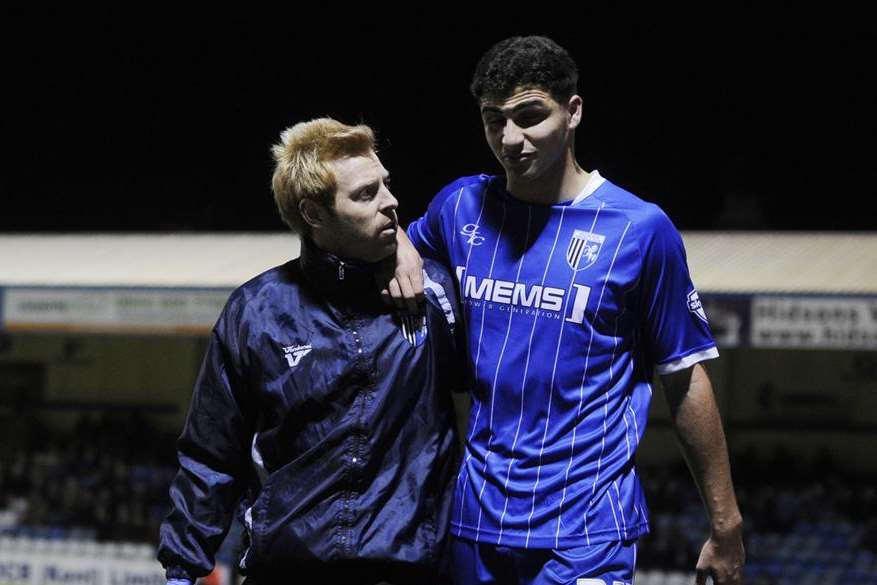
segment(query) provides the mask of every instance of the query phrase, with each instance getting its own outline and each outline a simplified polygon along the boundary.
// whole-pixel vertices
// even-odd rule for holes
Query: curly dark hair
[[[566,50],[551,39],[543,36],[516,36],[498,42],[482,56],[476,67],[470,87],[471,94],[479,101],[483,99],[504,99],[510,97],[517,87],[535,86],[547,90],[556,101],[564,101],[577,92],[578,71],[575,63]]]

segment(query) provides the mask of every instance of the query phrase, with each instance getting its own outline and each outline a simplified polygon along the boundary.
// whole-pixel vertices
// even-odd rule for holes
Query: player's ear
[[[575,129],[580,124],[582,115],[582,99],[578,94],[571,96],[566,105],[567,113],[569,120],[569,129]]]
[[[308,224],[312,228],[319,228],[324,226],[328,213],[324,206],[315,201],[308,199],[303,199],[299,201],[299,211],[304,222]]]

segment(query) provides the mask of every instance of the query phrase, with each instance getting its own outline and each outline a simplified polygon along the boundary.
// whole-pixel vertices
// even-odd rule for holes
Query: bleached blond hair
[[[343,157],[365,155],[375,150],[374,130],[365,125],[350,126],[329,118],[320,118],[296,124],[280,133],[280,142],[272,146],[271,150],[276,164],[272,179],[272,189],[276,205],[283,220],[290,228],[304,234],[309,233],[309,227],[301,216],[300,203],[308,198],[332,211],[337,183],[328,163]]]

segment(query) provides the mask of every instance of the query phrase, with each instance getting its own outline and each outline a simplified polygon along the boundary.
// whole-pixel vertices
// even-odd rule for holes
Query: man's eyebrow
[[[359,193],[367,189],[375,187],[380,182],[377,180],[372,180],[370,181],[362,181],[361,183],[357,183],[352,190],[355,193]]]
[[[381,180],[385,182],[389,180],[390,176],[389,172],[385,172],[380,179],[376,179],[371,181],[363,181],[362,183],[356,184],[353,190],[354,193],[358,193],[366,189],[374,187],[378,185]]]
[[[533,107],[537,107],[541,108],[544,107],[544,103],[541,99],[533,98],[534,99],[529,99],[517,104],[511,108],[511,113],[516,113],[524,109],[527,109]],[[490,113],[503,113],[509,109],[495,105],[488,104],[481,107],[481,114]]]

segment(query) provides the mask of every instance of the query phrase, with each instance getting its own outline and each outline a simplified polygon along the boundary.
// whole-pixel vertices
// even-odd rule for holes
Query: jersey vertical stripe
[[[463,479],[464,485],[462,490],[459,490],[461,502],[459,507],[461,514],[464,507],[466,490],[465,485],[468,481],[468,466],[464,464],[461,467],[457,482],[459,484],[461,478]],[[481,197],[479,212],[476,221],[476,225],[479,223],[483,213],[485,204],[487,200],[486,191]],[[457,216],[457,209],[459,205],[459,199],[464,191],[461,189],[454,215],[453,222],[453,232],[456,237],[458,224],[456,220]],[[477,427],[477,422],[480,416],[481,408],[481,401],[476,404],[476,422],[472,426],[471,433],[474,433]],[[466,257],[466,261],[464,273],[468,268],[474,242],[470,243]],[[467,463],[472,459],[472,452],[467,450],[464,462]],[[480,357],[480,336],[483,331],[483,316],[482,314],[481,329],[478,346]],[[466,318],[467,325],[471,330],[472,324],[471,318]],[[469,312],[464,310],[464,315],[469,316]],[[477,368],[478,358],[476,357],[475,363]],[[469,442],[472,438],[472,434],[469,435]]]
[[[602,302],[606,287],[623,241],[630,227],[630,221],[625,226],[624,230],[620,238],[611,262],[607,276],[602,288],[596,311],[598,314]],[[596,475],[593,486],[592,494],[596,489],[600,473],[604,452],[605,444],[606,422],[606,416],[604,416],[603,424],[604,434],[600,455],[598,459]],[[585,533],[590,545],[587,516],[587,512],[593,502],[593,497],[585,513]],[[587,371],[587,360],[586,366],[583,372],[581,387],[583,390]],[[612,380],[612,361],[610,361],[609,376],[609,383],[611,386]],[[592,334],[589,343],[589,347],[588,356],[590,356],[590,345],[594,339]],[[608,395],[607,393],[606,414],[608,414]],[[617,337],[615,337],[615,342],[617,345]],[[618,523],[616,518],[616,528]],[[614,351],[613,356],[614,361]]]
[[[461,188],[457,193],[455,206],[454,207],[453,222],[454,228],[452,231],[452,248],[456,245],[457,235],[458,231],[456,227],[457,225],[457,214],[459,207],[460,201],[464,190]]]
[[[572,428],[572,436],[570,444],[570,459],[565,472],[564,483],[557,518],[557,528],[555,534],[555,540],[558,541],[561,528],[563,507],[566,497],[569,472],[573,460],[577,426]],[[591,344],[590,342],[586,353],[585,362],[582,375],[583,379],[586,374],[591,350]],[[571,263],[577,270],[580,259],[581,246],[579,245],[582,241],[581,240],[576,245],[578,255],[575,261]],[[602,204],[595,214],[594,219],[588,234],[593,234],[599,213],[603,206]],[[583,399],[583,385],[580,389],[579,406],[578,411],[580,412]],[[591,340],[594,338],[592,334]],[[558,548],[556,543],[555,548]]]
[[[528,345],[526,363],[520,390],[521,398],[520,412],[516,426],[513,440],[511,450],[512,455],[509,460],[504,483],[504,488],[507,494],[508,483],[510,478],[511,468],[515,460],[514,454],[517,446],[524,412],[524,400],[526,383],[533,338],[535,332],[536,318],[535,316],[528,340]],[[501,544],[503,525],[503,520],[506,514],[508,505],[509,498],[507,496],[504,501],[503,510],[500,518],[499,527],[499,533],[497,539],[497,544]],[[530,242],[530,232],[532,225],[532,210],[528,207],[527,224],[527,228],[525,240],[525,246],[528,247]],[[522,259],[515,279],[520,280],[520,272],[523,265],[523,254]],[[547,265],[546,271],[543,275],[542,283],[544,286],[544,280],[547,273]],[[510,324],[514,314],[510,313]],[[549,255],[549,263],[551,256]]]
[[[533,488],[532,504],[527,526],[527,537],[525,541],[525,547],[529,545],[529,541],[531,530],[531,521],[535,510],[536,494],[541,474],[545,443],[549,427],[557,364],[564,328],[559,329],[552,370],[551,379],[548,391],[548,403],[546,419],[540,450],[536,476]],[[562,209],[558,229],[558,234],[562,226],[566,209]],[[566,315],[566,309],[570,295],[567,294],[564,302],[562,315]],[[574,274],[567,290],[570,291],[574,278]],[[596,223],[596,215],[593,222]]]
[[[488,439],[487,448],[485,453],[483,474],[486,471],[490,455],[490,443],[493,435],[492,431],[495,391],[495,376],[494,381],[490,388],[490,405],[487,429],[488,433]],[[499,231],[491,260],[491,266],[488,275],[492,276],[498,248],[505,224],[506,212],[506,203],[503,201],[503,211]],[[481,509],[479,509],[478,518],[476,529],[476,538],[480,531],[481,519]],[[486,475],[485,474],[479,495],[480,500],[487,482]],[[484,324],[484,313],[486,309],[486,302],[482,309],[482,333]],[[502,355],[497,361],[497,372],[500,366]],[[481,349],[479,345],[479,357]],[[506,347],[504,341],[503,347]]]

